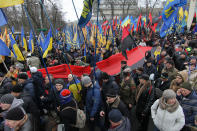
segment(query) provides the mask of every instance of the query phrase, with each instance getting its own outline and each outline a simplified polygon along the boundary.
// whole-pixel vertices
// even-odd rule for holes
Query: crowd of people
[[[133,70],[128,66],[127,61],[121,61],[120,73],[112,76],[96,68],[96,72],[92,69],[92,74],[83,74],[80,78],[70,73],[66,79],[54,79],[53,75],[49,74],[44,77],[42,73],[37,70],[43,67],[41,57],[36,53],[23,53],[27,60],[24,62],[19,62],[6,56],[6,65],[10,68],[7,73],[2,69],[0,73],[0,107],[1,112],[0,119],[0,130],[5,131],[53,131],[58,130],[73,131],[86,130],[93,131],[97,130],[108,131],[178,131],[193,131],[197,130],[197,61],[197,56],[196,35],[187,33],[185,34],[173,34],[163,39],[157,36],[157,35],[150,40],[142,39],[134,34],[136,45],[147,46],[152,46],[155,50],[145,52],[144,64]],[[120,41],[117,37],[115,44],[111,44],[108,49],[104,48],[97,50],[96,59],[94,53],[94,49],[90,46],[88,49],[87,55],[83,57],[83,49],[72,48],[69,50],[64,49],[60,46],[54,48],[44,61],[48,67],[63,64],[70,64],[80,66],[89,66],[94,67],[94,63],[108,58],[113,55],[121,52],[121,46]],[[29,69],[31,74],[26,74]],[[137,120],[138,126],[135,125]]]

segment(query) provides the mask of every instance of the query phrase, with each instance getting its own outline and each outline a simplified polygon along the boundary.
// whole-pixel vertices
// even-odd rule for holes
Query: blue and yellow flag
[[[2,9],[0,9],[0,26],[2,26],[6,24],[7,24],[7,19]]]
[[[84,4],[81,16],[79,20],[78,24],[80,28],[85,27],[85,26],[90,20],[92,16],[92,9],[93,1],[95,0],[84,0],[83,4],[84,2]]]
[[[128,27],[126,26],[131,23],[131,18],[130,20],[129,14],[122,22],[121,26],[124,28],[124,27]]]
[[[34,45],[32,32],[31,30],[30,33],[29,44],[29,48],[32,54],[34,51]]]
[[[5,56],[10,56],[11,55],[11,51],[10,50],[4,42],[0,39],[0,55]]]
[[[9,34],[9,35],[11,42],[12,52],[13,50],[14,55],[17,59],[19,61],[24,61],[25,60],[16,42],[14,38],[13,39],[13,35]]]
[[[0,0],[0,8],[2,8],[16,5],[24,3],[24,0]]]
[[[22,25],[21,32],[21,36],[22,46],[25,50],[26,52],[27,50],[27,43],[25,38],[24,29]]]
[[[43,58],[47,58],[46,57],[48,53],[48,51],[52,50],[52,45],[53,41],[51,27],[48,33],[47,37],[44,44],[43,54]]]

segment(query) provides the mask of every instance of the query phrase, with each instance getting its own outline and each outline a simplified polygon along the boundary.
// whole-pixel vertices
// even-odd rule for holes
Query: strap
[[[149,95],[150,95],[152,90],[152,86],[151,84],[149,91]]]
[[[75,110],[76,111],[78,109],[68,106],[70,107],[66,107],[61,110],[62,111],[63,111],[70,108],[71,109]]]

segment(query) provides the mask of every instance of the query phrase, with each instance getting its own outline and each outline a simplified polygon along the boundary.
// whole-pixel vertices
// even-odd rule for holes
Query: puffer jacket
[[[176,83],[176,79],[175,79],[171,82],[170,89],[171,89],[175,91],[176,93],[179,88],[180,90],[181,84],[179,85]],[[182,83],[187,81],[188,79],[188,77],[187,72],[183,71],[177,73],[180,74],[183,80],[183,82]]]
[[[185,120],[183,110],[181,106],[179,105],[177,109],[173,112],[171,113],[166,110],[161,109],[159,106],[159,99],[152,105],[151,109],[151,113],[153,120],[154,123],[157,128],[161,131],[180,131],[184,125],[185,124]]]
[[[108,129],[108,131],[131,131],[131,128],[129,119],[125,117],[122,118],[122,123],[118,126],[117,127]]]
[[[34,87],[33,80],[32,79],[28,79],[25,83],[22,84],[23,88],[23,91],[31,95],[34,100],[36,100],[35,95]]]
[[[194,118],[196,114],[197,116],[197,95],[195,91],[192,91],[188,96],[184,97],[181,95],[182,96],[177,96],[177,98],[181,106],[182,106],[185,117],[185,124],[187,125],[194,126]]]

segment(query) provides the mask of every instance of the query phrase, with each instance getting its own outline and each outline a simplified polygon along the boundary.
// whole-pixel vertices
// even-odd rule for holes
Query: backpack
[[[76,101],[74,100],[76,104],[76,108],[71,107],[67,107],[62,110],[62,111],[70,108],[76,111],[77,113],[76,124],[71,126],[74,126],[72,127],[80,128],[84,128],[85,127],[86,119],[86,115],[83,110],[80,110],[77,105]]]

